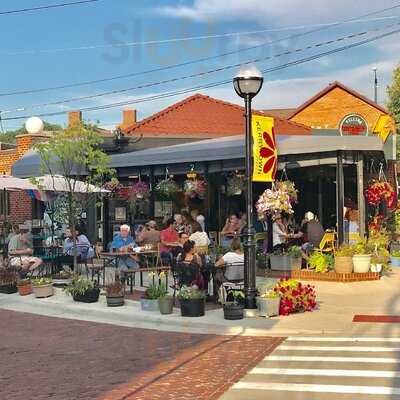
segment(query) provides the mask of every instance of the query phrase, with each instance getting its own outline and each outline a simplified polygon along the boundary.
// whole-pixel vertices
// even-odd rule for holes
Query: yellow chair
[[[336,232],[332,231],[325,231],[324,236],[323,236],[319,245],[319,250],[323,253],[329,253],[334,252],[336,243]]]

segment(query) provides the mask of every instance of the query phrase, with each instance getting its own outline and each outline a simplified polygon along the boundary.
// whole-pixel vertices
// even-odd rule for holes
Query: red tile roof
[[[332,90],[338,87],[347,92],[353,96],[358,98],[368,104],[386,114],[389,114],[388,110],[366,97],[354,90],[349,88],[340,82],[336,81],[331,83],[325,88],[301,105],[290,115],[287,116],[287,118],[292,119],[296,115],[320,98],[324,96]]]
[[[209,138],[233,135],[238,134],[243,134],[245,129],[244,122],[244,108],[235,104],[216,99],[200,94],[195,94],[129,127],[124,128],[124,132],[129,135],[143,134],[144,136],[199,137]],[[282,118],[275,118],[275,128],[277,134],[298,135],[311,135],[311,128]],[[254,111],[254,114],[269,116],[261,111]]]

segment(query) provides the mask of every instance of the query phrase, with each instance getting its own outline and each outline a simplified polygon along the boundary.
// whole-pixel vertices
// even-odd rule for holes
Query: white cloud
[[[314,22],[330,21],[334,18],[340,17],[347,20],[351,15],[358,15],[392,6],[397,2],[393,0],[382,0],[378,3],[373,0],[353,0],[353,3],[346,0],[337,0],[329,2],[326,1],[322,4],[320,0],[271,0],[267,1],[263,0],[230,0],[229,3],[221,1],[209,0],[194,0],[192,6],[182,5],[160,7],[158,11],[167,16],[178,18],[185,18],[198,21],[215,20],[250,20],[257,21],[264,25],[279,20],[279,22]]]

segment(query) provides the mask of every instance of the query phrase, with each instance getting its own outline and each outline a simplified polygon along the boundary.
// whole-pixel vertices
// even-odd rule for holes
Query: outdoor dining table
[[[144,287],[143,286],[143,272],[149,272],[145,270],[151,271],[152,269],[149,264],[149,260],[152,259],[153,261],[157,258],[158,254],[158,250],[146,249],[138,251],[120,252],[99,252],[101,258],[106,259],[113,260],[108,263],[108,265],[113,266],[117,271],[119,266],[119,261],[122,257],[133,256],[143,256],[146,260],[146,268],[132,269],[128,273],[132,272],[134,274],[139,271],[140,275],[140,286]],[[131,293],[132,291],[132,281],[131,283]],[[157,266],[154,267],[157,269]],[[153,281],[154,283],[154,276]]]

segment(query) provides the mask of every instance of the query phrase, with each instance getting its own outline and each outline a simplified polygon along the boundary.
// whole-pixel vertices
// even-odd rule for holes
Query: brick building
[[[25,134],[17,136],[15,145],[0,143],[0,174],[5,175],[10,175],[13,163],[26,154],[37,142],[45,140],[49,137],[47,133],[41,134]],[[14,192],[6,194],[8,198],[5,205],[3,200],[0,203],[0,219],[5,220],[5,210],[7,213],[7,217],[6,219],[15,223],[21,223],[32,218],[32,214],[35,203],[25,192]]]

